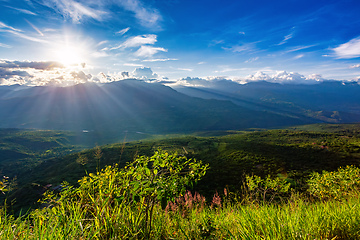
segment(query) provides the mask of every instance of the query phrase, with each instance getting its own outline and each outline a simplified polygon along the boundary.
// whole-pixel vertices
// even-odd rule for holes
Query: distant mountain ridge
[[[216,81],[207,87],[175,87],[176,90],[190,96],[194,96],[201,97],[205,99],[215,99],[228,100],[238,105],[243,107],[261,111],[269,111],[273,113],[283,114],[306,119],[309,121],[318,121],[330,123],[348,123],[360,121],[360,85],[356,82],[327,81],[317,84],[306,85],[304,84],[284,84],[272,83],[264,81],[247,83],[243,85],[230,81],[223,80],[221,81]]]
[[[253,128],[263,128],[310,123],[309,119],[292,116],[281,113],[276,113],[263,109],[256,110],[237,105],[228,100],[206,99],[188,96],[169,87],[156,83],[148,83],[138,80],[125,80],[106,84],[85,83],[69,87],[54,87],[48,86],[40,87],[22,88],[18,90],[18,86],[0,86],[0,128],[29,128],[67,130],[82,132],[95,132],[99,139],[112,139],[108,142],[120,141],[127,131],[141,134],[157,134],[183,132]]]

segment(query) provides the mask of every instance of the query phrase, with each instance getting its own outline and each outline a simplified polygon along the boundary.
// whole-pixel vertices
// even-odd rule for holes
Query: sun
[[[66,45],[59,46],[57,50],[55,50],[55,60],[61,63],[66,66],[82,63],[86,61],[85,57],[86,55],[86,50],[82,47],[80,45],[74,46],[76,45],[64,44]]]

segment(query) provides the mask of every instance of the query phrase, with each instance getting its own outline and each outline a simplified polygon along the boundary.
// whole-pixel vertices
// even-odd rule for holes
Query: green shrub
[[[269,175],[264,179],[258,176],[254,175],[252,176],[246,176],[246,185],[250,200],[256,200],[256,201],[260,200],[264,202],[267,201],[271,202],[274,200],[278,200],[285,196],[289,194],[291,183],[286,179],[278,177],[272,179]]]
[[[186,187],[199,180],[205,173],[208,167],[199,161],[174,154],[170,154],[159,150],[151,157],[140,156],[123,169],[109,166],[96,174],[92,173],[78,181],[80,185],[77,189],[65,184],[65,190],[61,192],[60,197],[48,192],[45,203],[54,206],[53,212],[62,209],[63,216],[67,216],[71,213],[77,212],[73,209],[81,209],[77,218],[80,217],[81,229],[90,229],[96,237],[103,239],[118,236],[130,236],[138,238],[150,238],[153,230],[154,209],[158,209],[159,204],[165,208],[168,201],[172,200],[185,192]],[[37,214],[35,218],[40,219],[42,214]],[[126,220],[119,223],[119,218]]]
[[[314,172],[308,181],[309,188],[308,191],[313,195],[321,199],[331,199],[329,198],[338,199],[342,199],[347,197],[352,196],[358,195],[360,188],[360,169],[356,167],[352,166],[347,166],[344,168],[340,167],[337,171],[330,172],[324,171],[321,173]]]

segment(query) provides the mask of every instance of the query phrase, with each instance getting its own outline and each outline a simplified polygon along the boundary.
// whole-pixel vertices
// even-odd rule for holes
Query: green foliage
[[[308,181],[309,188],[308,191],[313,195],[321,199],[330,199],[328,198],[337,199],[343,199],[350,196],[354,196],[359,194],[360,188],[360,169],[356,167],[352,166],[347,166],[343,168],[341,166],[337,171],[329,172],[324,170],[321,174],[316,172],[313,173]]]
[[[279,198],[289,193],[290,189],[290,182],[286,179],[278,177],[272,178],[268,175],[265,179],[258,176],[254,175],[252,176],[246,176],[246,181],[247,189],[249,193],[250,200],[259,200],[271,202],[275,199]]]
[[[151,157],[140,156],[123,169],[109,166],[96,174],[92,173],[78,181],[80,185],[77,189],[65,184],[65,189],[59,197],[48,192],[45,203],[53,205],[57,209],[62,208],[66,209],[70,206],[75,206],[79,203],[85,214],[85,219],[89,219],[94,222],[96,229],[101,229],[97,236],[104,236],[104,234],[110,234],[115,229],[102,229],[103,226],[114,226],[115,222],[112,221],[110,209],[122,215],[126,216],[127,221],[122,223],[117,223],[121,230],[132,236],[141,236],[146,238],[150,237],[153,231],[153,226],[154,210],[157,204],[161,204],[165,208],[167,202],[184,193],[186,189],[186,187],[199,180],[205,173],[208,167],[199,161],[159,150]],[[71,211],[69,209],[64,212]]]
[[[3,176],[3,179],[0,180],[0,193],[4,193],[8,191],[8,177]]]

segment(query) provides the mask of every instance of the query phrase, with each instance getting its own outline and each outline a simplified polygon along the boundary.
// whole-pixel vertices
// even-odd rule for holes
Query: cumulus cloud
[[[292,72],[281,71],[277,71],[275,74],[269,75],[263,72],[258,72],[253,75],[250,75],[245,78],[245,82],[260,81],[265,81],[274,83],[289,84],[312,84],[320,82],[324,80],[321,75],[317,74],[313,74],[308,76],[307,77],[298,73]]]
[[[78,80],[82,80],[82,81],[86,82],[93,77],[92,76],[91,74],[86,74],[82,71],[76,72],[74,71],[70,73],[73,78]]]
[[[139,67],[141,68],[136,68],[133,72],[133,76],[140,79],[154,79],[158,78],[158,75],[151,70],[151,68],[145,67]]]
[[[8,79],[14,77],[12,76],[27,77],[31,76],[28,72],[24,71],[16,70],[11,71],[3,68],[0,68],[0,80],[1,78],[6,79]]]
[[[342,44],[335,48],[331,49],[332,50],[333,50],[336,57],[342,59],[347,59],[356,58],[360,57],[360,37],[358,37],[353,39],[352,39],[349,41],[343,44]]]
[[[141,46],[135,53],[136,56],[141,57],[151,57],[157,53],[160,52],[167,52],[167,49],[166,49],[159,47],[143,46]]]
[[[3,85],[23,84],[31,86],[56,85],[66,86],[89,81],[93,77],[89,74],[87,74],[82,71],[76,71],[77,68],[84,68],[86,64],[81,64],[77,66],[73,66],[70,68],[66,68],[61,64],[57,62],[49,61],[20,61],[0,60],[0,84]]]

